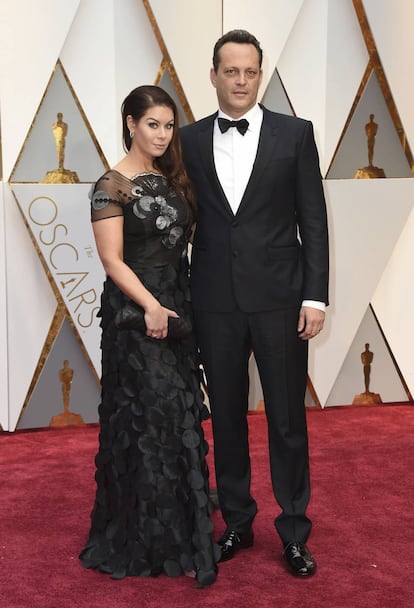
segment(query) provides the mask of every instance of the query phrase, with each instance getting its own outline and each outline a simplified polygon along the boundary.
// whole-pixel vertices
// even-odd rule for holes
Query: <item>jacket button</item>
[[[238,257],[239,253],[237,250],[233,250],[233,257]]]

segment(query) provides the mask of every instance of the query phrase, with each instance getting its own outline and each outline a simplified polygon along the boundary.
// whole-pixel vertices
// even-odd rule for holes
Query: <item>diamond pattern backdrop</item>
[[[93,311],[103,280],[88,219],[88,185],[122,156],[120,103],[133,87],[152,82],[167,88],[179,105],[182,124],[216,110],[215,91],[209,82],[212,48],[217,38],[228,29],[247,28],[261,40],[265,55],[261,100],[271,109],[311,119],[314,124],[328,205],[332,259],[331,288],[326,330],[312,342],[307,405],[324,407],[349,404],[365,388],[360,355],[367,342],[374,353],[370,390],[381,395],[383,401],[411,401],[414,388],[414,328],[412,306],[414,299],[414,186],[411,147],[414,140],[413,86],[412,75],[414,4],[409,0],[208,0],[68,0],[58,7],[54,0],[18,0],[0,5],[0,109],[2,177],[0,223],[0,424],[3,431],[46,425],[63,410],[59,373],[66,359],[73,371],[70,406],[86,423],[95,419],[99,393],[99,327],[93,313],[87,324],[85,310]],[[59,111],[68,125],[65,154],[66,167],[78,175],[79,184],[42,184],[44,175],[58,166],[51,128]],[[385,179],[355,179],[356,172],[368,164],[366,126],[372,113],[378,126],[373,163],[384,170]],[[251,408],[260,407],[261,394],[253,359]],[[33,222],[33,209],[39,209],[39,200],[45,213],[55,208],[57,217],[42,216]],[[69,274],[79,290],[71,292],[67,282]]]

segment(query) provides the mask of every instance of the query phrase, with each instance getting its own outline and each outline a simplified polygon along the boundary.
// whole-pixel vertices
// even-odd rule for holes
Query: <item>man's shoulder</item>
[[[184,135],[196,132],[197,131],[201,131],[207,128],[211,127],[218,112],[216,112],[206,117],[204,117],[192,123],[185,125],[180,128],[180,134],[184,134]]]
[[[311,123],[309,120],[295,116],[277,112],[269,109],[261,105],[265,116],[269,121],[282,125],[286,125],[288,127],[292,127],[303,128]]]

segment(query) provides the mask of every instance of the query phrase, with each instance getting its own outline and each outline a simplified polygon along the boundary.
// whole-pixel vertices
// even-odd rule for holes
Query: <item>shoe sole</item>
[[[231,555],[227,554],[227,555],[222,553],[219,563],[225,562],[230,560],[235,557],[236,553],[237,553],[241,550],[250,548],[253,546],[254,542],[253,540],[248,543],[243,545],[239,544],[238,546]]]

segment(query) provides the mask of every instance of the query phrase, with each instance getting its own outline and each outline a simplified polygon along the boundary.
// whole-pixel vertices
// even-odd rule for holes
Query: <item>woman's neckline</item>
[[[122,176],[125,179],[129,181],[133,181],[138,177],[148,175],[153,175],[162,177],[166,177],[163,174],[154,170],[146,171],[137,173],[130,177],[128,176],[116,169],[111,168],[110,171],[115,172]]]

